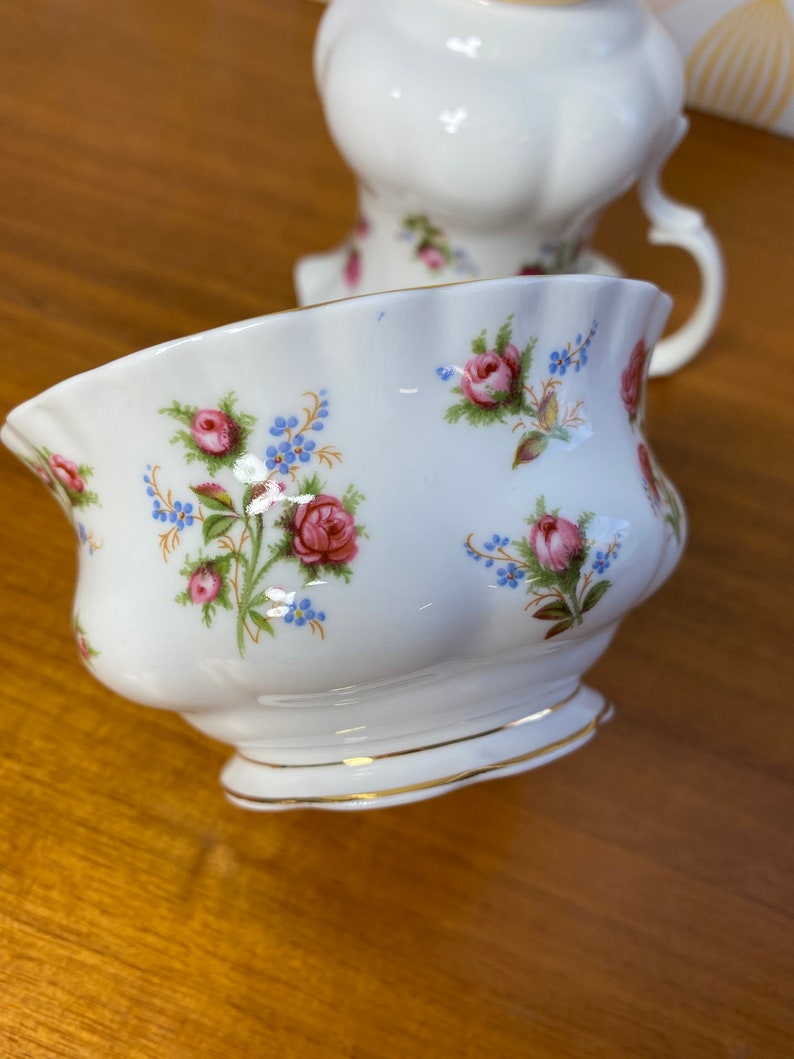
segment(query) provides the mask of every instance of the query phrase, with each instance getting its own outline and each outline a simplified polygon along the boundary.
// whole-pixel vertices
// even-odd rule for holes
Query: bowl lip
[[[359,295],[298,307],[275,311],[205,329],[191,334],[168,340],[125,354],[59,381],[13,407],[7,414],[5,423],[0,426],[0,440],[5,441],[4,434],[10,434],[18,419],[24,419],[27,411],[51,399],[67,394],[89,377],[113,377],[188,346],[221,335],[233,335],[241,331],[266,327],[271,320],[291,315],[339,315],[352,311],[350,307],[385,300],[387,305],[401,302],[433,301],[453,296],[463,296],[460,290],[473,291],[539,287],[562,288],[571,286],[614,287],[644,290],[657,295],[671,307],[673,302],[671,296],[652,282],[633,278],[580,273],[536,276],[515,276],[467,280],[447,284],[396,289]]]

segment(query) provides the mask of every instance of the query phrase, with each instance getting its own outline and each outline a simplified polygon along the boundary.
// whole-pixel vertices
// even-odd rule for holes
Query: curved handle
[[[670,136],[639,183],[639,197],[648,219],[652,222],[648,234],[649,241],[655,245],[672,245],[687,250],[695,260],[700,271],[701,287],[699,300],[690,318],[677,331],[657,342],[651,361],[650,376],[671,374],[693,359],[710,337],[717,323],[724,299],[725,281],[724,259],[719,244],[700,212],[670,199],[661,189],[660,182],[662,167],[688,131],[688,120],[680,115]]]

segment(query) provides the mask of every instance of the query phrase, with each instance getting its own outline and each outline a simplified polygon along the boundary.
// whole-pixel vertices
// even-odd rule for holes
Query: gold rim
[[[602,706],[590,722],[568,736],[521,755],[433,780],[378,791],[330,795],[283,797],[267,797],[243,795],[223,784],[227,795],[239,802],[254,805],[307,806],[362,802],[368,802],[451,786],[481,776],[500,771],[568,747],[592,734],[610,711],[611,704],[602,695]]]
[[[298,765],[262,761],[248,755],[237,747],[237,757],[249,763],[272,769],[302,769],[332,767],[341,765],[350,767],[445,747],[497,734],[506,730],[540,720],[562,708],[574,699],[581,689],[581,685],[577,685],[576,689],[566,698],[533,713],[494,728],[451,739],[376,755],[358,755],[335,761],[317,762]]]

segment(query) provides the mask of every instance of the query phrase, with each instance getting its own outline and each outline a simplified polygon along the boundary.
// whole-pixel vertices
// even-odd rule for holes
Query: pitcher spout
[[[93,467],[79,456],[75,456],[63,446],[52,448],[43,443],[38,443],[17,427],[13,417],[23,415],[25,406],[21,406],[0,429],[0,441],[36,475],[58,503],[84,543],[88,543],[90,534],[78,516],[81,510],[99,506],[99,496],[92,487]]]

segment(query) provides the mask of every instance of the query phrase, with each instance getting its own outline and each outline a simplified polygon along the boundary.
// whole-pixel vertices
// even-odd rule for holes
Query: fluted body
[[[249,321],[139,353],[59,385],[10,413],[2,439],[39,474],[75,521],[80,555],[74,631],[82,656],[101,681],[137,702],[179,710],[201,729],[243,749],[226,787],[243,802],[353,800],[377,790],[429,784],[446,770],[472,772],[476,736],[499,731],[494,767],[517,747],[520,757],[589,729],[602,704],[578,679],[607,645],[621,617],[666,578],[681,552],[684,529],[679,499],[656,465],[641,431],[646,360],[667,315],[669,300],[648,284],[588,277],[494,281],[380,295]],[[451,744],[441,764],[423,747]],[[543,723],[511,727],[532,714]]]

